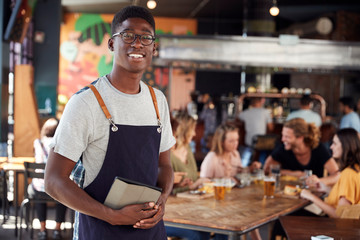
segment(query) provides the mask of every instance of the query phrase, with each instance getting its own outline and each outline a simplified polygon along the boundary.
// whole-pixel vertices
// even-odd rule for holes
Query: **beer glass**
[[[264,178],[264,198],[274,198],[275,188],[275,181],[276,181],[275,177],[271,176],[268,176]]]
[[[216,200],[223,200],[225,196],[225,193],[226,187],[224,179],[215,179],[214,188],[214,196]]]

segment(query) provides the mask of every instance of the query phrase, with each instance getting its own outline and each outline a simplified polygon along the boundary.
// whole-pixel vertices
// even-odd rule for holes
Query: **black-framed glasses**
[[[142,45],[147,46],[152,44],[156,38],[152,35],[148,34],[145,34],[141,35],[130,32],[120,32],[113,34],[112,37],[119,36],[120,36],[122,40],[126,43],[131,44],[136,41],[137,38],[139,38]]]

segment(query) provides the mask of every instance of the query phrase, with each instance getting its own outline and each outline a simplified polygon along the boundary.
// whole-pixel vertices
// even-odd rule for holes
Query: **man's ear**
[[[108,48],[110,51],[114,51],[114,45],[113,47],[114,42],[112,38],[111,37],[108,41]]]
[[[158,43],[154,43],[153,50],[153,56],[158,56],[158,49],[157,51],[158,47]]]

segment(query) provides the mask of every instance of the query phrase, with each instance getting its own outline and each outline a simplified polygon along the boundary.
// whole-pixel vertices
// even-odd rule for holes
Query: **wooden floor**
[[[0,226],[0,240],[17,240],[17,237],[15,235],[15,223],[14,210],[12,206],[10,209],[10,216],[3,225],[3,220],[2,211],[1,209],[0,221],[1,225]],[[49,207],[48,212],[48,219],[47,223],[48,231],[48,239],[51,240],[53,231],[55,225],[55,221],[53,221],[55,218],[55,210]],[[64,227],[64,223],[62,227],[64,230],[62,231],[63,240],[68,240],[72,239],[72,230],[70,229],[71,225],[69,219],[69,214],[67,211],[66,220],[66,224],[65,222],[66,228],[65,230]],[[39,224],[38,220],[35,220],[33,224],[34,226],[34,235],[33,240],[37,240],[37,234],[39,230]],[[26,231],[24,228],[22,234],[23,235],[22,240],[30,240],[30,231]]]

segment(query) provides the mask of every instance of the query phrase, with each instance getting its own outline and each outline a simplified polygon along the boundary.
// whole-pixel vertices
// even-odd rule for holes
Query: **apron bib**
[[[149,185],[156,186],[158,175],[158,169],[159,149],[161,137],[161,123],[157,126],[141,126],[119,125],[112,122],[111,116],[104,111],[110,122],[109,132],[110,131],[108,146],[103,165],[93,182],[88,185],[84,190],[93,198],[104,204],[105,199],[116,176],[122,177]],[[108,240],[123,239],[128,240],[132,239],[137,240],[150,240],[148,239],[158,240],[167,239],[166,233],[163,221],[160,221],[157,225],[150,229],[139,229],[133,228],[131,224],[127,226],[121,225],[114,226],[102,220],[79,213],[79,240]],[[105,105],[98,100],[103,110]],[[158,117],[158,123],[160,122]]]

